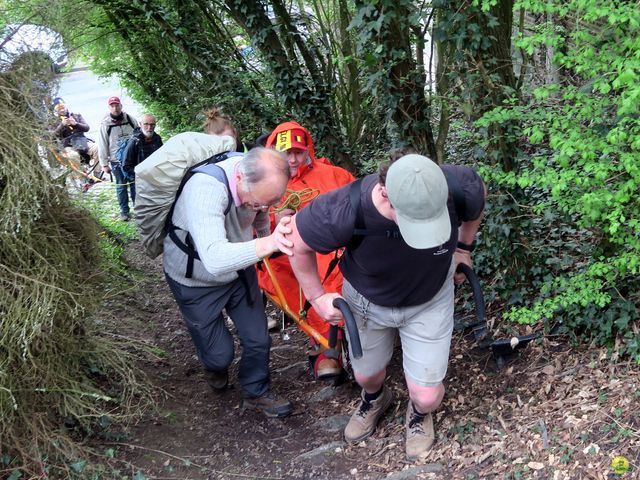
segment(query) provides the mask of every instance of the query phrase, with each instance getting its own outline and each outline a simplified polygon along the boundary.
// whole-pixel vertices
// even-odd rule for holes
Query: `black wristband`
[[[459,241],[457,244],[457,247],[458,249],[466,251],[471,252],[474,250],[475,246],[472,242],[472,244],[467,244]]]

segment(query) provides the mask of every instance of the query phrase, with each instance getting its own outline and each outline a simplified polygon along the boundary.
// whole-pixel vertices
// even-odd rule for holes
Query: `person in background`
[[[123,111],[120,99],[116,96],[111,96],[108,100],[109,113],[103,119],[100,126],[98,149],[99,161],[103,171],[108,174],[113,172],[116,183],[116,193],[120,210],[120,219],[127,222],[130,218],[129,192],[131,196],[131,204],[135,203],[135,184],[128,182],[121,163],[116,157],[116,153],[121,142],[126,141],[135,128],[139,126],[135,118]]]
[[[336,189],[353,181],[355,177],[344,169],[331,164],[327,158],[316,158],[314,142],[309,132],[299,124],[291,121],[278,125],[268,137],[266,141],[266,148],[273,148],[286,154],[291,174],[287,187],[287,192],[275,212],[271,212],[271,224],[273,229],[281,217],[291,215],[307,206],[310,201],[320,194]],[[292,270],[287,256],[281,255],[269,259],[272,270],[285,296],[288,306],[295,312],[299,312],[302,307],[300,290]],[[342,370],[341,359],[326,358],[323,347],[310,337],[311,348],[309,354],[315,378],[329,380],[339,376]],[[311,308],[307,313],[306,319],[311,326],[328,340],[330,326]],[[266,268],[258,269],[259,286],[273,298],[277,298],[275,288]],[[342,288],[342,275],[336,267],[324,281],[324,287],[330,292],[339,292]],[[318,266],[323,277],[328,270],[330,262],[335,258],[335,252],[317,255]]]
[[[141,127],[134,129],[132,136],[127,145],[124,155],[123,169],[127,177],[129,182],[135,182],[135,167],[163,145],[161,137],[155,132],[156,120],[154,116],[150,114],[144,114],[141,119],[142,120]]]
[[[57,124],[52,133],[61,141],[62,147],[70,147],[77,151],[80,155],[83,163],[90,163],[91,159],[96,157],[97,149],[94,142],[90,142],[85,133],[89,131],[90,127],[81,114],[76,112],[70,112],[64,100],[60,97],[55,97],[52,102],[52,106],[54,113],[58,120]]]

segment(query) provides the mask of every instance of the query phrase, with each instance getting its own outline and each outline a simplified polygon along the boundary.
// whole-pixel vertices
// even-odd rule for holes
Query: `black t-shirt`
[[[457,178],[465,200],[462,218],[458,218],[453,200],[450,194],[448,205],[452,229],[451,237],[445,244],[431,249],[415,249],[406,244],[402,238],[390,238],[374,235],[363,237],[362,242],[354,249],[347,248],[340,262],[340,268],[344,276],[362,295],[375,304],[391,307],[419,305],[432,299],[445,282],[457,241],[459,223],[478,219],[484,208],[484,184],[475,171],[466,167],[448,165],[441,168],[448,174]],[[356,213],[352,209],[349,197],[349,185],[319,196],[296,215],[296,223],[300,236],[310,248],[321,253],[327,253],[342,247],[348,246],[353,234]],[[378,181],[377,173],[364,178],[361,185],[361,203],[366,230],[391,230],[397,228],[396,223],[382,216],[373,205],[372,192]]]

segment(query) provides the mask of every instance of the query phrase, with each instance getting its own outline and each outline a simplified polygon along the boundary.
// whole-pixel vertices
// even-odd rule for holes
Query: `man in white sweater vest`
[[[233,321],[242,345],[242,355],[239,366],[238,380],[245,396],[241,407],[258,410],[271,417],[285,417],[291,413],[292,405],[288,400],[276,397],[271,390],[268,367],[270,343],[262,296],[258,287],[254,265],[263,258],[278,251],[290,254],[291,243],[284,237],[291,231],[284,220],[270,235],[268,211],[269,206],[276,204],[284,194],[289,177],[289,169],[285,156],[271,149],[255,148],[243,156],[233,156],[217,164],[226,174],[226,183],[204,173],[196,173],[187,182],[175,205],[171,221],[179,229],[175,232],[185,244],[191,245],[198,255],[188,268],[189,255],[168,236],[164,240],[164,269],[167,281],[178,304],[195,345],[198,356],[205,369],[208,382],[215,391],[226,391],[229,382],[228,369],[234,358],[234,342],[222,315],[223,308]],[[254,228],[259,238],[253,238]]]

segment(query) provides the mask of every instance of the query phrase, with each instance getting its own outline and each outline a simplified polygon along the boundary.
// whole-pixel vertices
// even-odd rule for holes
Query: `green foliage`
[[[521,203],[526,204],[537,219],[553,216],[560,218],[559,232],[549,228],[547,237],[531,236],[549,253],[550,241],[559,234],[564,242],[573,237],[580,240],[579,249],[564,248],[546,261],[547,265],[536,277],[543,279],[536,302],[529,306],[512,309],[505,317],[523,323],[533,323],[541,319],[562,323],[561,331],[584,334],[602,344],[613,345],[614,340],[620,341],[619,352],[627,352],[640,361],[637,336],[638,310],[632,307],[639,303],[637,278],[640,268],[640,204],[638,190],[640,183],[640,117],[639,112],[640,84],[635,80],[640,73],[640,59],[635,55],[640,44],[638,25],[640,13],[626,3],[618,5],[593,0],[562,2],[522,2],[520,6],[551,15],[570,15],[575,21],[554,29],[545,29],[519,40],[519,46],[530,52],[542,45],[564,46],[553,59],[565,70],[570,83],[544,85],[533,90],[527,102],[500,107],[486,113],[476,124],[481,128],[496,123],[522,122],[527,158],[523,157],[518,172],[506,172],[494,168],[485,170],[485,177],[507,191],[525,193]],[[539,269],[542,263],[536,257],[526,264]],[[554,271],[553,264],[568,266],[562,271]],[[509,228],[516,227],[511,216]]]
[[[425,95],[426,79],[423,58],[415,59],[412,50],[413,32],[422,30],[430,21],[429,11],[418,7],[411,1],[382,0],[377,2],[356,2],[357,10],[349,28],[357,32],[357,51],[360,57],[364,59],[364,66],[368,73],[363,87],[373,95],[381,98],[386,112],[386,119],[392,142],[395,146],[410,145],[426,153],[435,159],[435,145],[430,116],[431,103]],[[419,43],[425,41],[420,38]]]
[[[156,115],[168,135],[187,130],[200,130],[201,121],[197,115],[208,106],[219,105],[234,118],[241,129],[243,139],[251,143],[256,136],[269,130],[282,121],[294,119],[308,127],[316,141],[319,153],[354,170],[361,160],[368,160],[372,152],[391,143],[415,143],[410,136],[420,139],[429,128],[428,109],[421,92],[424,86],[424,69],[410,67],[412,36],[396,37],[407,27],[421,27],[413,13],[407,19],[403,14],[410,6],[410,1],[393,8],[393,2],[383,2],[370,8],[384,13],[370,16],[373,27],[382,22],[376,50],[381,53],[389,49],[404,53],[402,58],[394,53],[390,56],[397,101],[389,103],[382,93],[386,81],[373,63],[357,54],[356,42],[371,29],[349,29],[355,10],[353,3],[345,0],[286,4],[277,1],[269,2],[269,10],[264,2],[240,0],[212,2],[153,2],[138,0],[132,2],[97,0],[83,4],[83,8],[59,0],[50,8],[50,2],[33,0],[21,8],[24,16],[34,16],[60,31],[71,46],[76,47],[95,72],[105,75],[116,74],[135,99]],[[408,123],[401,113],[410,107],[413,121]]]

